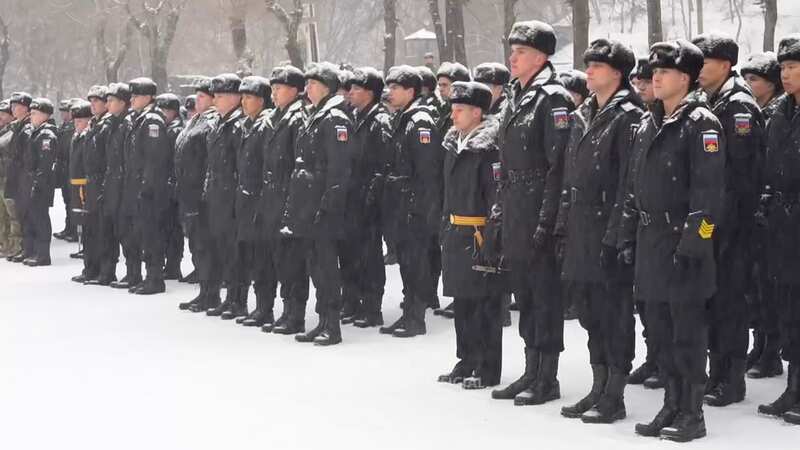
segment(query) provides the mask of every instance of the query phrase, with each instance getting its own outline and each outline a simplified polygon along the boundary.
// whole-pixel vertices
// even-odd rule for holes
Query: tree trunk
[[[589,23],[590,19],[589,4],[589,0],[572,0],[573,28],[573,67],[581,70],[585,68],[583,60],[583,55],[588,47],[589,41]]]
[[[5,70],[10,59],[10,41],[8,28],[2,16],[0,16],[0,99],[5,98],[3,84]]]
[[[188,0],[165,0],[155,7],[145,7],[145,20],[140,20],[130,11],[130,3],[126,4],[129,19],[146,39],[148,44],[148,50],[150,61],[150,73],[153,80],[158,86],[160,91],[165,92],[169,89],[168,82],[168,57],[174,38],[181,11]]]
[[[384,40],[384,73],[387,75],[390,68],[395,65],[396,55],[397,16],[396,9],[397,0],[383,0],[384,8],[384,23],[385,27]]]
[[[233,50],[238,62],[240,72],[253,73],[253,68],[254,56],[248,47],[246,23],[247,4],[246,0],[230,0],[230,8],[229,21]]]
[[[649,45],[653,45],[654,43],[663,41],[663,34],[661,14],[661,4],[660,0],[647,0],[648,28],[648,39]]]
[[[264,0],[268,11],[275,15],[284,27],[287,37],[285,45],[291,64],[302,70],[304,69],[304,57],[302,49],[298,40],[299,27],[303,16],[303,6],[301,0],[293,0],[293,7],[291,12],[288,12],[274,0]]]
[[[704,0],[696,0],[697,18],[697,24],[698,34],[704,33],[704,12],[703,14]]]
[[[505,61],[507,62],[510,56],[510,47],[508,44],[508,37],[513,26],[516,21],[516,14],[515,7],[519,0],[504,0],[504,32],[501,40],[503,44]]]
[[[764,18],[765,28],[763,44],[763,51],[774,51],[775,33],[778,15],[777,12],[777,0],[764,0]]]
[[[452,60],[459,62],[467,66],[467,59],[465,43],[465,33],[463,15],[463,4],[464,0],[446,0],[447,7],[446,11],[447,45],[452,55]]]
[[[439,62],[449,61],[453,58],[450,52],[450,47],[447,42],[444,28],[439,10],[438,0],[428,0],[429,10],[437,41],[439,56]]]

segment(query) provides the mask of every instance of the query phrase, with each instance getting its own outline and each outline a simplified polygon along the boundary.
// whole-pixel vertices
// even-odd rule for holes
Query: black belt
[[[585,191],[572,187],[569,192],[570,194],[570,203],[574,205],[604,206],[607,202],[607,192],[604,190],[600,192],[599,198],[595,195],[587,195]]]
[[[640,224],[645,227],[656,223],[659,223],[669,225],[684,223],[688,214],[687,212],[676,211],[649,212],[640,210],[638,212],[640,219]]]
[[[535,178],[543,176],[544,171],[540,169],[510,169],[506,171],[506,177],[510,183],[525,183],[529,182],[534,181]]]

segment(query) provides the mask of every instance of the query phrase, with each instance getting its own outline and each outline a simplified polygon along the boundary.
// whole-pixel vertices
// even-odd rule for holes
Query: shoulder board
[[[349,116],[343,111],[337,108],[333,108],[329,111],[331,112],[331,116],[334,117],[347,120],[349,121]]]
[[[701,109],[695,109],[690,113],[689,118],[696,122],[700,121],[703,117],[703,113]]]
[[[560,92],[564,89],[562,86],[555,84],[547,84],[542,86],[542,90],[544,90],[548,95],[552,95]]]
[[[629,101],[627,101],[622,103],[621,102],[620,106],[625,112],[629,112],[637,110],[638,108],[635,104]]]
[[[427,112],[423,110],[414,113],[411,118],[411,121],[416,123],[417,122],[428,122],[432,123],[433,121],[431,115]]]
[[[153,112],[148,112],[146,115],[145,120],[148,121],[156,121],[160,123],[164,123],[164,119],[160,114]]]

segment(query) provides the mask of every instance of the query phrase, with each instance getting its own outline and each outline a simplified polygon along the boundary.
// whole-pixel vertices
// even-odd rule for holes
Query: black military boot
[[[275,321],[272,306],[274,303],[274,298],[264,298],[265,294],[260,295],[256,292],[256,300],[257,306],[255,310],[240,323],[247,327],[261,327],[268,324],[274,327]]]
[[[665,439],[677,442],[687,442],[704,437],[707,433],[702,409],[705,386],[704,384],[691,384],[683,383],[682,394],[683,401],[678,415],[671,425],[662,428],[660,435],[662,439]],[[744,368],[744,360],[742,360],[742,368]]]
[[[247,297],[249,288],[246,284],[241,286],[236,286],[232,288],[235,296],[228,309],[224,311],[220,316],[222,320],[232,320],[238,317],[243,317],[247,316]]]
[[[130,275],[126,274],[123,278],[117,281],[110,283],[110,287],[117,289],[126,289],[130,287],[129,280],[130,282]]]
[[[184,283],[195,284],[199,282],[199,278],[195,269],[188,274],[180,279],[179,282]]]
[[[200,285],[200,291],[196,297],[188,302],[184,302],[179,304],[179,310],[191,310],[195,306],[199,304],[204,300],[206,293],[206,282],[201,282]]]
[[[462,388],[466,390],[478,390],[482,389],[499,384],[499,380],[495,379],[491,379],[483,376],[480,369],[475,369],[469,376],[464,378],[462,384]]]
[[[236,300],[238,294],[237,291],[237,287],[232,286],[226,289],[225,300],[221,303],[213,307],[211,307],[206,311],[206,315],[212,317],[217,317],[222,316],[222,314],[232,308]]]
[[[337,308],[326,312],[327,318],[324,330],[317,336],[313,340],[314,345],[319,346],[330,346],[338,344],[342,342],[342,339],[340,325],[340,312]]]
[[[513,400],[519,394],[528,388],[533,385],[539,372],[540,354],[536,349],[527,347],[525,349],[525,370],[521,377],[502,389],[492,391],[492,399]]]
[[[84,252],[81,248],[80,250],[74,253],[69,254],[69,257],[73,259],[83,259],[84,255]]]
[[[354,326],[360,328],[367,328],[379,326],[383,325],[384,323],[383,317],[381,312],[365,312],[364,317],[354,320]]]
[[[748,354],[746,359],[747,363],[747,367],[748,371],[760,360],[767,340],[766,333],[760,330],[754,329],[752,331],[753,340],[753,344],[752,348]]]
[[[154,276],[153,277],[149,277],[133,292],[138,295],[152,295],[165,292],[165,284],[163,278]]]
[[[113,282],[117,280],[115,272],[116,264],[112,262],[104,262],[101,266],[99,276],[93,279],[87,280],[85,284],[90,285],[109,286]]]
[[[581,420],[585,423],[606,424],[613,423],[626,417],[626,410],[624,400],[624,392],[627,376],[612,369],[610,372],[604,391],[599,400],[592,408],[581,416]]]
[[[405,327],[405,310],[402,315],[395,322],[388,326],[384,326],[379,328],[379,334],[387,334],[392,335],[397,329],[401,329]]]
[[[279,316],[277,320],[270,322],[264,322],[261,326],[261,331],[267,333],[271,333],[275,327],[282,326],[285,324],[289,317],[290,301],[283,299],[283,307],[281,315]]]
[[[639,423],[635,425],[635,430],[637,434],[649,437],[659,437],[663,428],[672,425],[679,412],[679,405],[681,394],[681,383],[675,378],[671,377],[667,377],[665,381],[663,406],[652,421],[648,423]]]
[[[262,307],[263,301],[259,297],[256,292],[256,308],[250,313],[243,316],[239,316],[235,318],[235,324],[242,324],[246,320],[256,315],[261,315],[262,311]],[[247,304],[245,300],[245,309],[247,309]]]
[[[563,407],[561,410],[561,415],[568,418],[581,418],[582,415],[596,405],[604,391],[608,378],[608,367],[604,365],[592,364],[591,367],[592,369],[593,381],[591,389],[589,393],[575,404]]]
[[[788,368],[787,387],[780,397],[770,404],[759,405],[758,412],[770,416],[781,417],[795,406],[800,400],[800,372],[796,363],[790,363]]]
[[[658,368],[651,376],[644,380],[642,384],[644,388],[653,390],[660,389],[664,388],[665,381]]]
[[[631,373],[628,377],[627,383],[633,385],[639,385],[643,384],[645,380],[656,374],[657,370],[657,365],[653,362],[646,361]]]
[[[725,361],[720,354],[713,353],[709,353],[709,375],[705,389],[705,394],[710,394],[718,389],[718,385],[722,382],[727,374],[725,368]]]
[[[781,343],[779,334],[776,333],[772,334],[766,334],[764,348],[760,355],[759,359],[751,366],[747,372],[747,377],[754,379],[769,378],[778,376],[783,374],[783,364],[779,355]]]
[[[746,363],[746,359],[729,359],[728,362],[729,371],[726,377],[718,384],[716,389],[710,393],[704,395],[704,401],[708,406],[722,407],[743,401],[745,397],[746,393],[745,373]]]
[[[287,317],[284,323],[280,324],[276,324],[272,331],[274,334],[290,335],[305,332],[305,302],[299,302],[293,298],[284,302],[284,311],[287,312]],[[262,331],[266,331],[262,327]]]
[[[315,338],[322,334],[322,333],[326,328],[327,315],[323,314],[319,314],[319,321],[317,326],[311,330],[305,333],[295,335],[295,341],[303,343],[308,343],[313,342]],[[338,316],[336,320],[338,321]]]
[[[404,307],[407,311],[404,315],[406,319],[402,327],[395,329],[391,336],[402,338],[408,338],[426,334],[425,313],[428,306],[415,297],[415,301]]]
[[[189,309],[192,313],[205,313],[210,309],[216,308],[221,304],[220,293],[220,286],[219,282],[214,282],[206,281],[204,283],[206,287],[206,291],[205,298],[200,302]]]
[[[533,386],[523,391],[515,397],[514,402],[515,406],[540,405],[560,398],[560,385],[557,377],[558,369],[559,353],[541,353],[539,371]]]
[[[181,280],[182,278],[180,267],[177,263],[168,263],[164,269],[164,280]]]
[[[800,402],[798,402],[788,411],[782,415],[785,422],[791,424],[796,425],[800,425]]]
[[[472,370],[467,363],[463,360],[459,360],[454,367],[449,373],[441,375],[438,377],[437,381],[443,383],[457,384],[462,383],[465,378],[471,375]]]

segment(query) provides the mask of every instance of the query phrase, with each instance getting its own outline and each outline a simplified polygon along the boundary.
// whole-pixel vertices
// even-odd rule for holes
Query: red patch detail
[[[715,133],[703,133],[703,143],[705,152],[714,153],[718,152],[719,148],[719,136]]]
[[[347,142],[349,138],[347,128],[341,126],[337,126],[336,129],[337,141],[342,142]]]
[[[431,141],[431,131],[428,129],[420,129],[419,132],[419,142],[423,144],[429,144]]]
[[[750,119],[746,117],[737,117],[735,120],[735,129],[737,134],[745,136],[751,134],[751,126]]]

